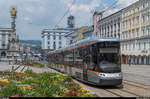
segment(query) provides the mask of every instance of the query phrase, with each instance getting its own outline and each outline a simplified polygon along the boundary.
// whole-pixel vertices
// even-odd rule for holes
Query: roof
[[[0,28],[0,31],[11,31],[13,29],[9,28]]]

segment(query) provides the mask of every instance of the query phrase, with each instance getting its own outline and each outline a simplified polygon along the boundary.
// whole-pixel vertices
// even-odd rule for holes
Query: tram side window
[[[67,51],[69,52],[65,52],[64,59],[65,64],[70,65],[74,64],[73,63],[73,52],[71,51]]]
[[[59,60],[58,62],[59,64],[63,64],[63,54],[61,53],[59,53],[58,61]]]
[[[87,65],[89,67],[86,69],[90,70],[94,70],[95,72],[97,68],[96,67],[95,59],[93,58],[96,58],[92,56],[95,55],[93,54],[97,52],[95,52],[93,53],[92,47],[90,46],[88,46],[88,48],[87,46],[85,50],[84,48],[84,65]]]
[[[56,54],[55,57],[55,63],[58,64],[59,58],[58,54]]]
[[[71,65],[72,66],[74,62],[73,51],[73,50],[69,52],[69,59],[70,57],[69,65]]]
[[[67,65],[67,55],[66,57],[67,53],[68,52],[64,52],[64,65]]]
[[[82,48],[77,48],[79,49],[75,49],[74,52],[74,65],[78,68],[82,68],[83,64],[82,52]]]

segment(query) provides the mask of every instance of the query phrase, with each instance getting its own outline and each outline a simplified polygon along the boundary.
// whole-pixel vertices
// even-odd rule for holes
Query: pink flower
[[[12,97],[19,97],[19,94],[15,94],[17,95],[11,96]]]

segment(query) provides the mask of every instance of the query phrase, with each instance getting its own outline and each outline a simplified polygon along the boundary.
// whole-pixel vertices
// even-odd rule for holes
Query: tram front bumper
[[[122,84],[122,81],[123,77],[122,73],[101,73],[99,74],[100,80],[99,81],[99,85],[103,85],[104,87],[104,85],[109,86],[110,84],[110,86],[114,85],[118,85]]]
[[[118,85],[122,84],[122,79],[100,79],[99,85],[105,86],[109,86]]]

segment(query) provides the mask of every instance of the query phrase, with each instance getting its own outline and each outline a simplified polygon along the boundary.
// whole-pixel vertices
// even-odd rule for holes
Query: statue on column
[[[10,9],[10,13],[12,21],[11,23],[11,27],[12,31],[10,35],[9,42],[9,43],[10,56],[14,57],[13,58],[18,56],[19,55],[18,51],[19,53],[19,39],[16,34],[16,28],[15,21],[17,14],[17,8],[14,6],[13,5]]]

